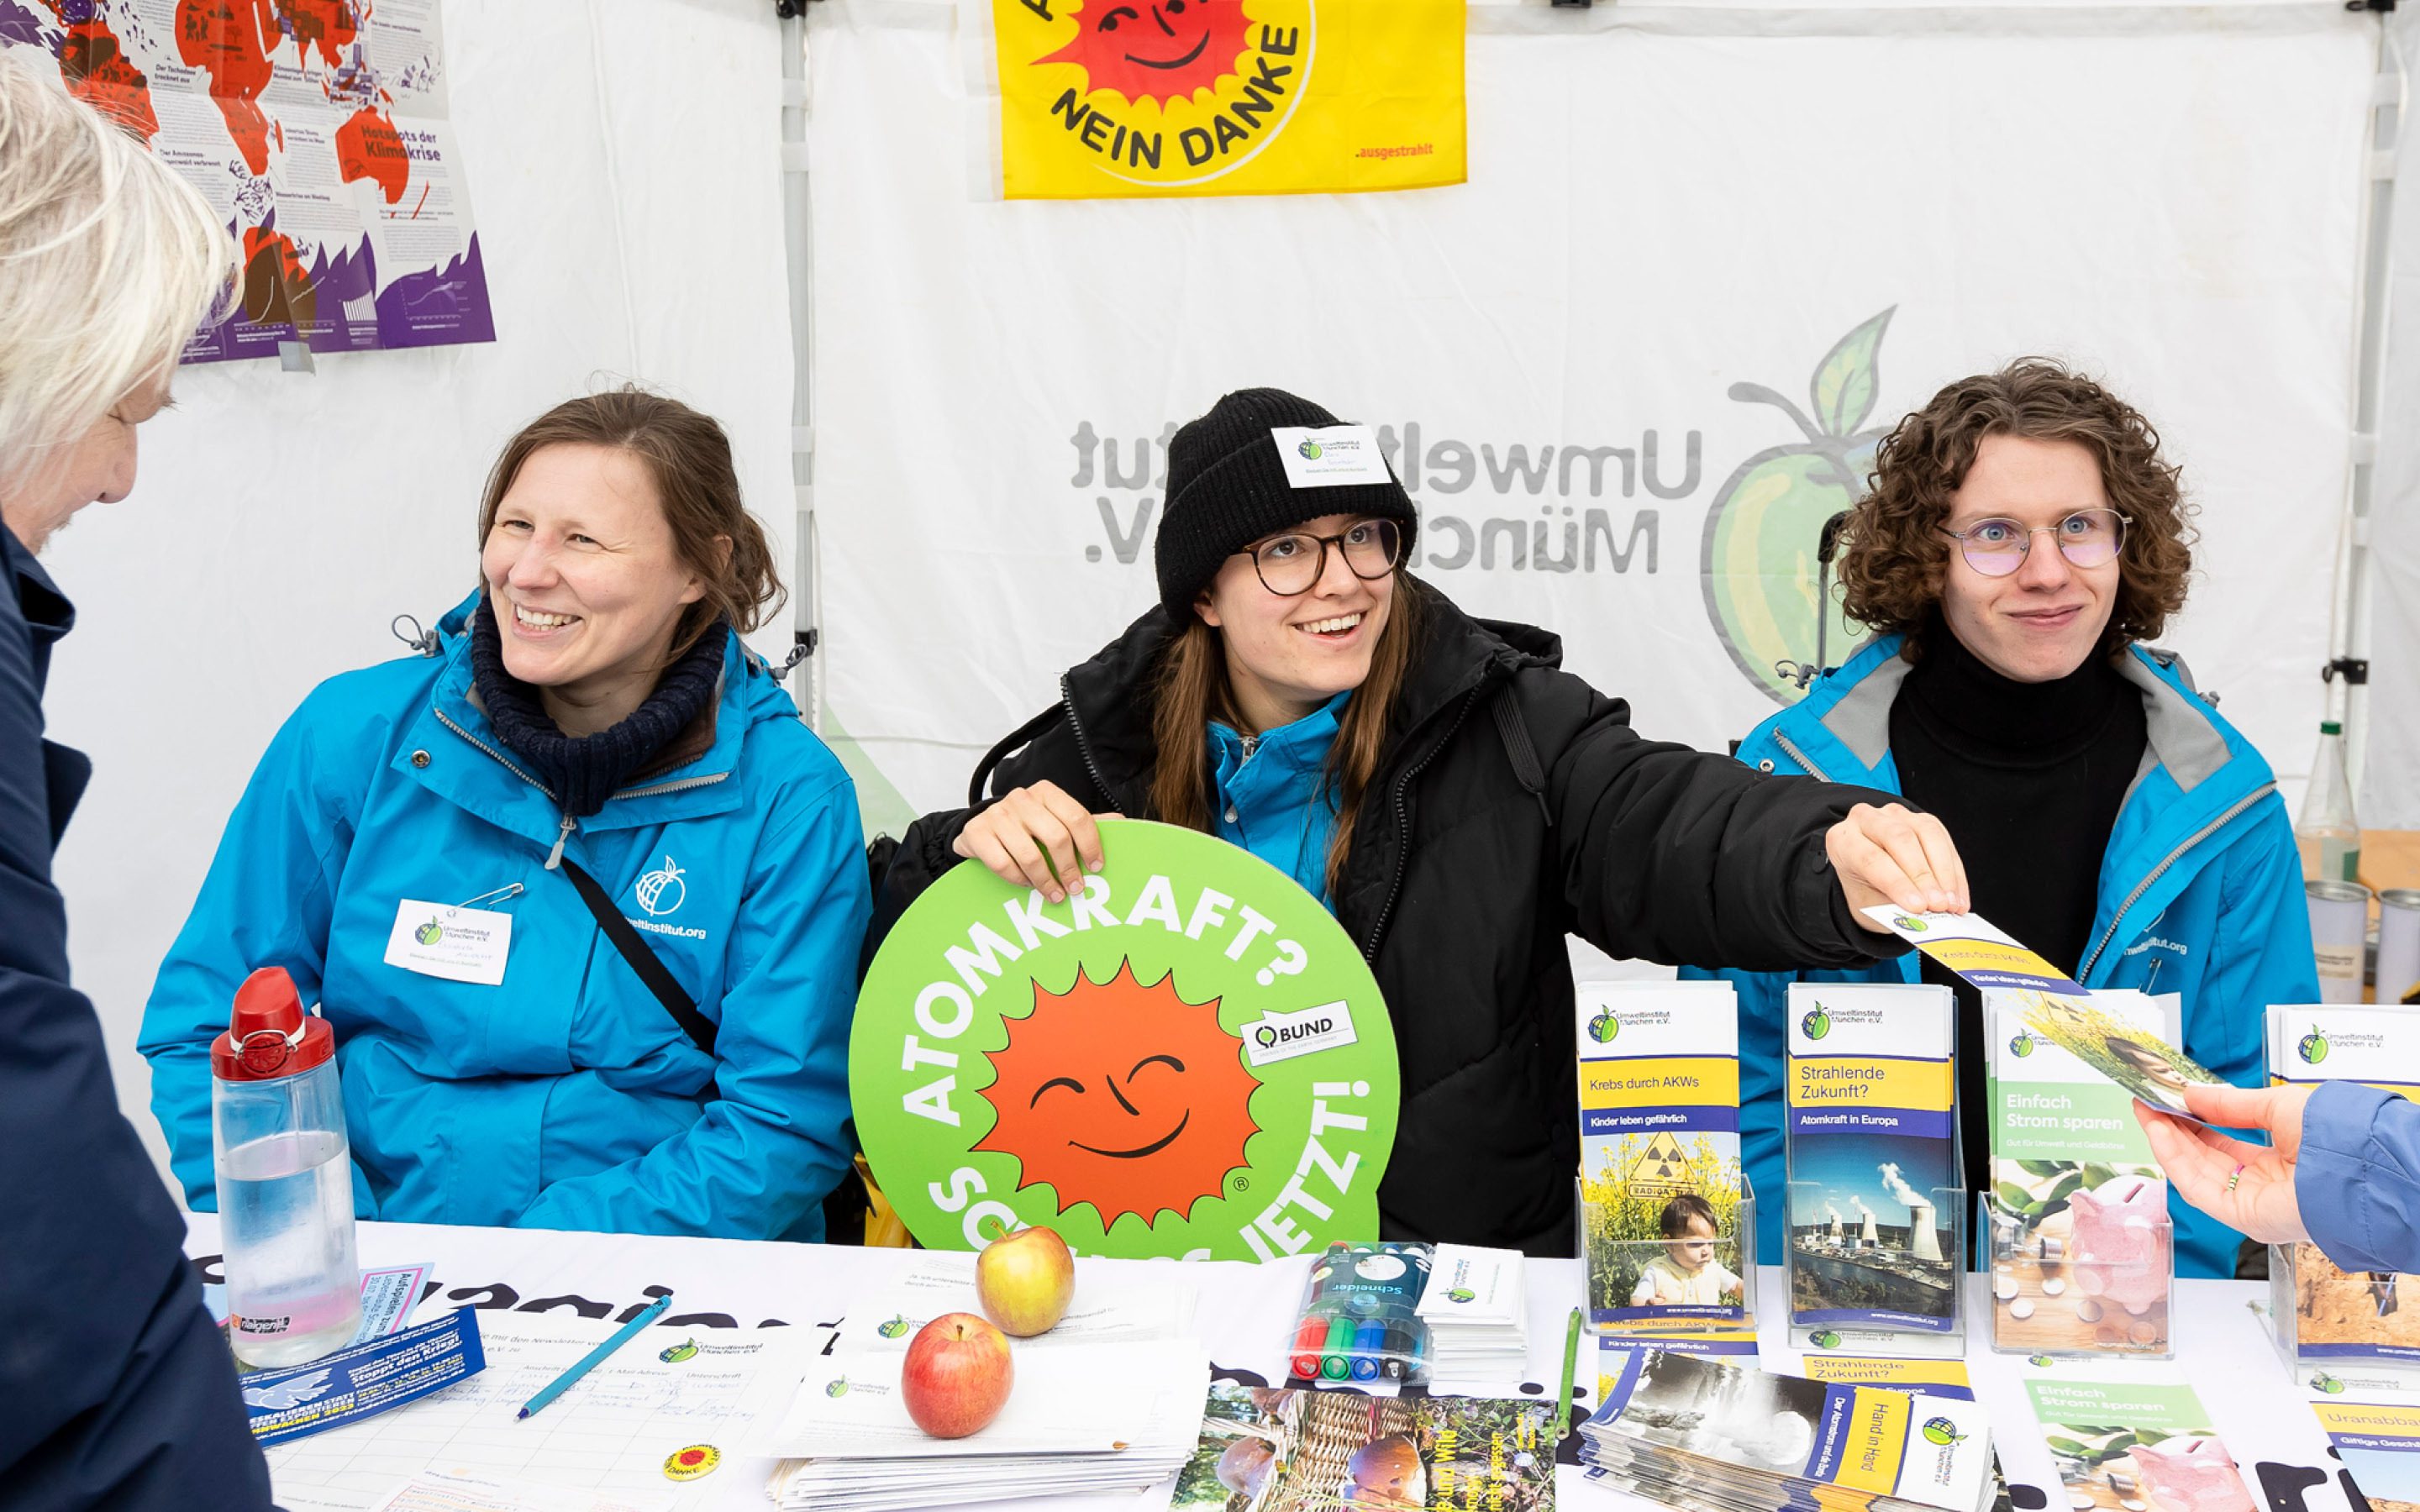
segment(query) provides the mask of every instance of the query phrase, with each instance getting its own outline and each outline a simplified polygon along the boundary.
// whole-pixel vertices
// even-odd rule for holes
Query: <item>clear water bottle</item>
[[[247,1365],[272,1367],[305,1363],[347,1345],[359,1329],[360,1303],[349,1156],[332,1028],[323,1018],[305,1015],[291,978],[282,967],[254,971],[236,994],[230,1029],[212,1043],[214,1154],[232,1349]]]
[[[2304,882],[2358,882],[2361,833],[2343,757],[2341,725],[2332,720],[2323,722],[2306,795],[2294,830]]]

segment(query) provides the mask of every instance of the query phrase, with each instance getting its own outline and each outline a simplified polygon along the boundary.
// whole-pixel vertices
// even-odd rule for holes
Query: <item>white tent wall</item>
[[[141,480],[130,501],[85,511],[45,558],[79,614],[54,667],[47,706],[53,736],[88,751],[97,772],[56,861],[70,917],[74,973],[101,1013],[122,1105],[160,1155],[135,1027],[155,970],[191,905],[225,819],[269,737],[312,686],[336,672],[405,653],[387,631],[397,612],[432,623],[476,583],[475,504],[484,472],[513,428],[563,397],[635,380],[717,414],[730,430],[750,504],[772,531],[786,578],[794,530],[789,457],[793,363],[781,209],[779,28],[768,0],[448,0],[443,8],[454,126],[482,239],[499,338],[494,344],[320,358],[309,376],[256,362],[185,369],[177,381],[178,409],[145,428]],[[788,643],[786,619],[754,643],[777,658]],[[466,873],[465,899],[492,884]]]
[[[2346,497],[2366,132],[2379,22],[2328,4],[2086,7],[1603,6],[1588,13],[1472,0],[1468,185],[1398,194],[1160,202],[999,203],[970,186],[989,137],[991,63],[949,0],[830,0],[812,9],[816,485],[827,579],[828,711],[877,825],[961,797],[978,752],[1056,695],[1057,678],[1149,605],[1158,437],[1232,387],[1278,383],[1421,444],[1422,573],[1470,609],[1559,630],[1571,669],[1630,701],[1642,730],[1715,750],[1774,709],[1750,602],[1718,633],[1708,606],[1746,579],[1706,559],[1710,519],[1776,494],[1800,512],[1764,559],[1811,555],[1814,527],[1836,501],[1782,474],[1807,448],[1792,418],[1731,392],[1753,380],[1812,410],[1808,377],[1843,335],[1884,310],[1869,414],[1840,416],[1845,431],[1886,426],[1946,381],[2029,351],[2061,355],[2100,375],[2153,418],[2202,512],[2193,603],[2164,637],[2299,794],[2328,650],[2335,532]],[[1523,477],[1547,445],[1563,455],[1543,484]],[[1558,571],[1581,532],[1602,556]],[[1637,486],[1590,484],[1637,465]]]

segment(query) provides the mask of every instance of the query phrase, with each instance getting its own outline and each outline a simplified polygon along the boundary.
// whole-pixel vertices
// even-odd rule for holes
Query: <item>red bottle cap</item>
[[[285,968],[272,966],[255,970],[236,993],[230,1029],[214,1040],[210,1050],[213,1076],[227,1081],[264,1081],[293,1075],[325,1063],[333,1054],[334,1031],[325,1019],[306,1015],[292,980]]]

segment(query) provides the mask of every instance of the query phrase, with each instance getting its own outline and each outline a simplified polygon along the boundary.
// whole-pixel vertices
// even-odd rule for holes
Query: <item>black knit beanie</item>
[[[1264,388],[1233,392],[1220,398],[1209,412],[1177,430],[1169,448],[1166,500],[1155,547],[1156,569],[1163,607],[1174,627],[1190,623],[1193,602],[1229,557],[1260,538],[1321,517],[1343,514],[1391,519],[1401,526],[1407,558],[1419,523],[1408,496],[1398,480],[1296,488],[1291,485],[1271,430],[1282,427],[1326,427],[1344,424],[1320,406],[1281,391]]]

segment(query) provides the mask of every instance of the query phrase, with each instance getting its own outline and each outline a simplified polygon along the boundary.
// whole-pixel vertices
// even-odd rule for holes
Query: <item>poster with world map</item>
[[[71,92],[113,116],[203,193],[243,249],[242,300],[228,318],[197,333],[183,354],[188,363],[278,355],[283,343],[302,343],[318,353],[493,341],[493,323],[474,221],[449,124],[438,0],[0,0],[0,47],[47,56]]]

